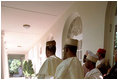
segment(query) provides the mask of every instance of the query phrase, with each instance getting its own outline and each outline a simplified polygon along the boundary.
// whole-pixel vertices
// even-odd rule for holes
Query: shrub
[[[34,73],[34,69],[32,68],[33,64],[32,66],[32,61],[30,60],[26,61],[25,61],[23,65],[23,72],[26,78],[27,77],[31,77]]]

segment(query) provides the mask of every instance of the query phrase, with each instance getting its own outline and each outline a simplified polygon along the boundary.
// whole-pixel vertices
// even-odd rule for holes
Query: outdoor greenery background
[[[21,64],[21,63],[20,59],[10,59],[8,60],[9,66],[9,72],[12,73],[17,74],[18,72],[18,68]]]

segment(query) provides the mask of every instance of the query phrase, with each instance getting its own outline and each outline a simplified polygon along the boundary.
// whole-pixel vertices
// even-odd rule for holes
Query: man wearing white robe
[[[102,74],[99,70],[98,68],[95,68],[97,60],[98,60],[98,56],[90,51],[88,51],[89,55],[88,53],[86,60],[85,65],[89,70],[90,71],[86,73],[85,78],[86,79],[103,79]]]
[[[56,43],[53,39],[53,41],[48,41],[46,44],[46,56],[48,57],[46,61],[45,61],[40,69],[39,73],[38,74],[38,79],[49,79],[54,78],[54,73],[55,75],[56,68],[60,63],[62,60],[59,58],[55,56],[56,47]]]
[[[80,79],[84,78],[84,74],[82,66],[79,60],[76,56],[77,47],[78,43],[78,40],[71,39],[67,39],[66,42],[64,49],[64,58],[65,60],[59,64],[56,70],[55,77],[55,79]]]

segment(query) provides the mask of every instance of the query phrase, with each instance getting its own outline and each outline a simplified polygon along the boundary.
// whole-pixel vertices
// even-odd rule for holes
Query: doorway
[[[8,67],[9,67],[9,77],[23,77],[23,72],[22,72],[22,69],[23,69],[23,62],[25,58],[25,55],[20,55],[20,54],[8,54]],[[21,71],[19,72],[19,71]],[[22,73],[22,74],[21,74]]]

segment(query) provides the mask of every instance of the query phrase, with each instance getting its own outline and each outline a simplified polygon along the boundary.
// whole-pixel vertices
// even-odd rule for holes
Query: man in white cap
[[[59,64],[56,70],[55,77],[55,79],[83,79],[84,78],[84,74],[82,66],[79,60],[76,56],[77,47],[78,43],[78,40],[71,39],[67,39],[66,42],[65,46],[64,47],[64,61]]]
[[[83,63],[84,63],[82,67],[83,67],[84,73],[84,77],[86,74],[89,70],[90,69],[86,68],[85,64],[87,55],[89,54],[88,51],[88,49],[85,54],[83,59]]]
[[[46,44],[46,53],[47,59],[43,64],[38,74],[38,79],[49,79],[54,78],[55,73],[56,69],[56,67],[63,61],[61,59],[55,56],[56,48],[56,43],[53,39],[53,41],[48,41]]]
[[[99,70],[100,69],[94,68],[96,67],[96,63],[98,59],[98,56],[90,51],[88,51],[89,55],[88,53],[86,60],[85,65],[89,70],[90,71],[86,73],[85,78],[86,79],[103,79],[102,74]]]

